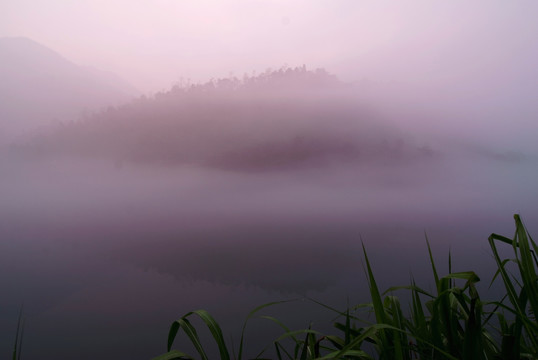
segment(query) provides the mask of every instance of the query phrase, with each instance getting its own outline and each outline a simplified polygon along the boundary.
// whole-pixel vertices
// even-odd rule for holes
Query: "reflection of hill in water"
[[[341,274],[351,271],[360,273],[360,242],[351,231],[347,233],[342,229],[336,230],[326,226],[319,228],[311,225],[307,227],[282,228],[276,229],[268,226],[236,228],[223,231],[208,230],[178,235],[176,239],[167,241],[161,239],[151,243],[144,242],[114,251],[114,256],[140,267],[171,275],[179,280],[200,280],[235,286],[252,286],[283,293],[305,294],[310,291],[323,291],[337,283]]]
[[[52,156],[56,154],[91,157],[103,157],[113,161],[168,164],[190,164],[244,171],[280,169],[320,165],[332,160],[359,161],[399,161],[420,158],[431,155],[431,150],[414,146],[363,106],[357,105],[360,100],[351,87],[345,85],[323,70],[309,71],[303,67],[269,72],[253,77],[214,80],[205,84],[176,87],[165,93],[160,93],[149,99],[144,97],[126,105],[95,114],[81,121],[65,123],[42,134],[21,147],[24,152],[36,156]]]

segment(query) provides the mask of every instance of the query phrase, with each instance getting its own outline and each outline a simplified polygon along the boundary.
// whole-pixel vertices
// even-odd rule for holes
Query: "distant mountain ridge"
[[[94,110],[104,107],[123,103],[139,95],[139,91],[116,75],[99,70],[78,65],[71,62],[56,52],[28,38],[18,37],[16,38],[0,38],[0,136],[5,138],[33,128],[48,124],[52,121],[63,121],[77,117],[84,111]]]

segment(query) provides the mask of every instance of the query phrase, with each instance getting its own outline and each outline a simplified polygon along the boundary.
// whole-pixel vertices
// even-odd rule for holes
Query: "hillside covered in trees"
[[[377,115],[362,105],[352,86],[344,83],[323,69],[309,70],[304,67],[285,68],[256,75],[212,80],[205,83],[193,84],[184,81],[168,90],[149,97],[143,96],[123,106],[112,108],[46,129],[16,147],[16,153],[34,157],[46,157],[62,155],[109,159],[118,165],[141,163],[176,165],[184,164],[245,171],[280,169],[301,166],[317,166],[331,161],[384,162],[404,161],[432,155],[430,149],[413,145],[389,126]]]

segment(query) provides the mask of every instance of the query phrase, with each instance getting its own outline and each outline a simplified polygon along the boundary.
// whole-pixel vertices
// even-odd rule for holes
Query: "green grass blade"
[[[293,360],[294,360],[294,357],[286,350],[284,346],[277,342],[274,343],[276,350],[277,356],[279,360],[282,360],[282,356],[280,350],[282,350],[288,357],[288,359]]]
[[[339,310],[332,307],[328,305],[309,297],[306,297],[306,299],[319,305],[324,308],[336,313],[338,315],[337,317],[341,316],[345,317],[348,316],[347,313],[351,319],[355,320],[362,321],[362,320],[348,313],[349,308],[344,311]],[[359,304],[354,306],[353,305],[353,310],[356,310],[360,308],[366,308],[371,306],[372,305],[364,304]]]
[[[349,306],[346,312],[346,319],[344,335],[344,341],[345,345],[349,344],[350,343],[351,335],[351,321],[349,313]]]
[[[367,268],[367,273],[369,288],[376,320],[378,325],[383,324],[387,324],[387,315],[385,311],[380,293],[376,283],[364,245],[362,244],[364,256]],[[382,329],[379,333],[379,347],[386,350],[390,352],[392,348],[392,344],[391,344],[387,335]],[[348,348],[346,346],[344,349]]]
[[[394,343],[394,353],[392,357],[397,360],[402,360],[408,358],[408,351],[406,350],[407,340],[405,333],[406,328],[404,319],[400,304],[398,299],[394,296],[386,297],[386,303],[385,307],[391,309],[392,319],[392,325],[397,328],[404,332],[394,332],[392,339]]]
[[[275,323],[284,329],[285,333],[291,333],[291,330],[283,323],[278,319],[274,317],[270,316],[262,316],[259,318],[265,319],[271,321]],[[260,352],[257,356],[257,358],[267,351],[271,344],[270,344],[260,351]],[[300,344],[301,342],[296,337],[292,335],[291,337],[295,344]],[[273,344],[277,344],[276,340]],[[282,347],[281,343],[279,345]]]
[[[300,359],[301,360],[307,360],[308,355],[313,353],[311,352],[310,351],[311,343],[310,339],[311,341],[310,333],[306,333],[304,342],[303,343]],[[311,330],[310,326],[308,330]]]
[[[506,264],[511,260],[509,259],[505,259],[501,262],[501,266],[499,267],[498,268],[495,273],[491,280],[489,285],[488,288],[492,288],[491,287],[496,279],[500,273],[500,269],[501,267],[504,268]]]
[[[216,341],[220,354],[221,360],[229,360],[230,358],[224,339],[221,328],[212,316],[206,310],[197,310],[188,313],[172,324],[169,332],[167,346],[167,350],[169,353],[179,330],[180,329],[184,329],[183,330],[189,338],[202,359],[207,359],[207,355],[206,355],[196,330],[187,318],[193,315],[197,315],[206,325],[210,331],[214,340]]]
[[[538,279],[535,268],[535,263],[531,254],[530,245],[526,230],[523,225],[519,216],[516,214],[514,217],[516,224],[516,228],[519,248],[520,258],[519,266],[522,279],[528,298],[530,306],[534,314],[538,314]]]
[[[21,306],[19,313],[17,325],[16,334],[13,351],[12,355],[12,359],[15,360],[20,359],[21,348],[22,344],[22,335],[24,327],[24,323],[22,319],[23,310],[23,306]]]
[[[212,335],[218,346],[221,360],[229,360],[230,358],[224,339],[221,328],[215,320],[207,311],[203,310],[197,310],[193,312],[193,313],[199,316],[204,322],[208,327]]]
[[[198,335],[196,329],[192,325],[189,320],[185,318],[193,313],[189,313],[183,317],[176,321],[181,329],[182,328],[189,338],[197,351],[200,355],[201,359],[206,360],[208,359],[206,354],[201,343]]]
[[[19,342],[18,351],[17,360],[20,360],[21,358],[22,351],[22,347],[24,335],[24,321],[25,323],[24,317],[22,320],[20,338]]]
[[[500,274],[506,289],[508,298],[514,307],[516,313],[523,313],[519,307],[518,295],[512,282],[505,268],[506,262],[503,262],[499,256],[497,248],[495,244],[495,240],[506,242],[504,237],[499,236],[495,234],[491,234],[488,240],[493,253],[494,259],[496,261],[498,270]],[[511,245],[514,242],[510,242]]]
[[[382,295],[385,295],[392,292],[399,290],[407,290],[416,291],[433,299],[435,296],[419,287],[413,282],[413,284],[412,285],[402,286],[395,286],[391,287],[385,291]]]
[[[275,323],[284,329],[285,332],[289,332],[291,331],[283,322],[276,318],[271,316],[262,316],[259,318],[266,319]],[[295,342],[299,342],[300,341],[296,338],[292,338]]]
[[[440,282],[438,274],[436,268],[431,249],[428,237],[426,233],[425,234],[426,242],[430,260],[430,265],[431,263],[432,270],[434,277],[435,284],[438,291],[438,295],[440,292]]]
[[[451,251],[449,247],[448,262],[448,270],[449,274],[452,274],[452,262]],[[453,287],[454,285],[452,281],[451,280],[450,287]]]
[[[363,342],[365,339],[374,335],[380,330],[391,328],[391,326],[384,324],[378,324],[367,328],[364,333],[360,336],[356,338],[349,344],[340,350],[339,350],[317,359],[315,360],[322,360],[337,359],[341,358],[347,354],[348,352],[353,351],[355,346]]]
[[[481,304],[477,296],[471,299],[469,315],[465,325],[465,329],[463,347],[463,360],[478,360],[485,359],[482,341],[482,330],[481,325],[482,309]]]
[[[315,330],[309,329],[303,329],[299,330],[296,330],[285,333],[278,336],[275,340],[275,342],[280,342],[285,339],[288,338],[293,338],[297,336],[298,335],[303,335],[310,334],[322,336],[323,334]],[[303,343],[300,340],[299,343]]]
[[[371,296],[376,319],[379,324],[386,324],[386,316],[382,301],[381,296],[374,277],[367,254],[363,243],[362,247],[367,268],[367,272],[368,280],[370,291],[370,296]]]
[[[244,344],[245,332],[248,321],[257,313],[261,310],[268,307],[293,301],[296,301],[294,300],[286,300],[282,301],[278,301],[266,303],[259,306],[253,309],[247,316],[243,325],[241,335],[238,354],[238,360],[242,359]]]
[[[152,358],[152,360],[173,360],[186,359],[190,359],[195,360],[192,357],[184,353],[177,350],[173,350],[166,353],[156,357]]]

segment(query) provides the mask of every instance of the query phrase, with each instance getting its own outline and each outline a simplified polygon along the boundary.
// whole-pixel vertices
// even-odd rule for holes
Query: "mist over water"
[[[150,5],[117,0],[105,5],[83,0],[72,6],[53,0],[37,12],[34,4],[20,0],[0,13],[0,49],[0,355],[11,356],[20,304],[24,304],[25,331],[22,357],[52,359],[149,359],[164,352],[169,323],[191,310],[208,309],[237,344],[243,318],[256,306],[269,301],[299,299],[267,310],[293,328],[330,323],[331,314],[303,298],[310,297],[340,309],[368,299],[361,244],[365,246],[381,289],[408,284],[412,276],[424,289],[432,286],[425,237],[427,233],[441,273],[446,273],[449,248],[454,271],[476,270],[485,289],[494,266],[486,238],[493,232],[511,237],[514,229],[512,215],[519,212],[531,235],[538,233],[538,199],[537,92],[536,3],[528,1],[509,3],[485,1],[436,4],[419,1],[366,3],[258,2],[154,2]],[[260,320],[253,320],[247,340],[247,355],[254,356],[280,332]]]
[[[426,230],[436,254],[443,260],[450,246],[457,271],[471,269],[488,274],[494,262],[475,262],[476,257],[488,259],[487,237],[492,231],[509,235],[512,231],[511,214],[520,212],[532,231],[536,218],[536,159],[532,154],[498,152],[496,148],[464,146],[450,139],[443,143],[414,138],[408,129],[396,128],[397,119],[352,109],[351,115],[361,114],[376,121],[375,125],[358,117],[355,128],[374,129],[368,133],[345,131],[342,118],[310,120],[304,117],[316,113],[320,105],[305,100],[290,103],[270,120],[259,128],[234,117],[238,109],[250,106],[248,98],[234,99],[230,106],[232,130],[211,133],[214,117],[197,118],[200,129],[192,130],[197,139],[182,149],[205,148],[207,153],[193,151],[191,158],[169,157],[160,162],[162,141],[150,142],[140,149],[122,145],[121,139],[108,149],[106,139],[96,147],[77,147],[88,132],[66,126],[6,151],[2,157],[0,224],[3,238],[1,256],[3,289],[11,295],[0,299],[3,309],[17,309],[23,301],[29,323],[27,331],[28,353],[70,358],[76,350],[86,347],[84,359],[129,353],[149,357],[162,352],[168,324],[183,313],[200,307],[210,310],[232,332],[237,332],[248,310],[264,302],[306,296],[344,307],[346,299],[365,301],[366,282],[362,269],[361,241],[366,245],[382,286],[408,283],[411,275],[425,284],[430,283],[424,236]],[[292,324],[325,319],[314,306],[302,303],[273,310]],[[271,333],[261,324],[249,346],[252,352],[265,345],[261,339]],[[332,107],[348,106],[350,102],[328,101],[327,114],[348,114]],[[243,128],[246,141],[222,142],[220,138],[240,133]],[[80,138],[62,149],[61,140],[67,133]],[[15,310],[3,313],[4,323],[14,323]],[[149,157],[129,156],[152,148]],[[232,154],[214,161],[213,153]],[[344,147],[333,146],[342,138],[349,143]],[[87,121],[87,128],[107,114]],[[9,340],[13,329],[5,327],[5,338]],[[150,126],[155,137],[164,135]],[[287,113],[293,114],[288,123],[283,122]],[[50,138],[55,148],[45,146]],[[36,153],[32,141],[40,143]],[[236,155],[250,152],[250,158]],[[98,126],[91,136],[100,135]]]

